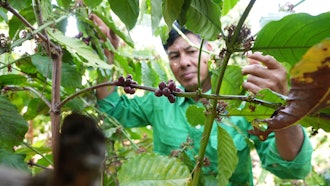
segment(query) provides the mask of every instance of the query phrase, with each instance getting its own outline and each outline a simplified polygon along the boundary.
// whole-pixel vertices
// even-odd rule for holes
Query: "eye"
[[[197,52],[197,50],[188,50],[187,53],[189,54],[193,54]]]
[[[180,57],[179,56],[178,54],[172,54],[174,55],[170,55],[169,58],[170,60],[174,60]]]

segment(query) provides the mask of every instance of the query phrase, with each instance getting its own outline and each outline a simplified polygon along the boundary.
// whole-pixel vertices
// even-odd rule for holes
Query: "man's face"
[[[197,48],[190,46],[186,40],[181,37],[178,37],[171,46],[168,47],[168,55],[169,59],[170,67],[175,77],[181,85],[185,87],[186,91],[196,91],[198,87],[198,59],[199,51]],[[201,59],[200,70],[200,78],[202,86],[207,79],[209,75],[208,67],[207,63],[209,59],[209,55],[202,53]],[[189,33],[186,36],[194,43],[198,46],[200,46],[200,39],[196,35]]]

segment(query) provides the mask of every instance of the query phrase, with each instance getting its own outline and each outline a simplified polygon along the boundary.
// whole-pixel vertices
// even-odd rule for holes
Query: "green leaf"
[[[62,64],[61,73],[61,85],[64,87],[70,88],[74,87],[80,87],[81,85],[82,77],[81,73],[78,72],[74,66],[64,63]],[[52,75],[52,63],[51,59],[47,56],[42,56],[38,54],[34,54],[31,58],[33,64],[43,76],[48,78],[51,79]],[[69,77],[71,78],[66,78]]]
[[[222,95],[237,95],[241,94],[242,90],[243,76],[241,69],[241,67],[234,65],[228,65],[226,69],[224,77],[222,83],[220,91],[221,96]]]
[[[145,86],[149,86],[154,87],[158,85],[159,79],[158,75],[155,70],[151,67],[151,63],[147,62],[141,62],[142,74],[142,79],[143,83]]]
[[[23,116],[25,120],[31,120],[35,118],[36,116],[41,115],[47,115],[49,111],[50,108],[39,98],[34,98],[30,100],[27,107],[27,111],[25,112]]]
[[[204,125],[205,119],[204,107],[200,107],[196,105],[190,105],[186,111],[186,117],[188,121],[192,126],[203,125]]]
[[[25,83],[27,80],[28,79],[24,76],[17,74],[8,74],[4,75],[0,75],[0,86],[7,85],[19,85]]]
[[[52,63],[51,59],[47,56],[43,56],[38,54],[36,54],[31,57],[31,59],[32,63],[43,76],[49,79],[53,78],[52,77]]]
[[[63,110],[78,111],[78,112],[82,111],[85,107],[85,105],[83,101],[79,98],[75,98],[71,100],[65,104]]]
[[[0,9],[0,21],[1,21],[5,20],[3,21],[8,22],[7,10],[6,12],[4,9]]]
[[[229,105],[232,103],[234,107],[229,108],[228,111],[228,115],[238,115],[245,116],[245,118],[249,121],[253,121],[256,117],[260,119],[264,119],[269,117],[274,113],[275,109],[253,103],[246,102],[242,102],[242,104],[238,107],[236,107],[238,103],[232,102],[230,102]],[[264,89],[260,91],[259,91],[255,98],[262,100],[267,101],[271,103],[275,103],[284,104],[285,100],[280,96],[269,89]]]
[[[70,8],[70,4],[74,1],[72,0],[57,0],[57,4],[67,10]]]
[[[81,87],[82,83],[82,75],[80,72],[79,73],[75,67],[66,63],[64,63],[63,62],[61,72],[62,70],[61,77],[61,84],[63,87],[72,88]],[[71,78],[66,78],[69,77]]]
[[[76,57],[81,59],[82,60],[84,65],[88,67],[102,68],[105,69],[112,69],[113,66],[106,63],[105,61],[101,60],[97,54],[95,54],[91,47],[89,47],[82,41],[75,38],[67,37],[61,32],[57,31],[49,30],[48,33],[52,39],[58,42],[69,51],[72,55],[76,55]]]
[[[130,185],[134,186],[157,185],[187,185],[191,178],[189,170],[182,162],[175,158],[172,158],[165,156],[153,154],[142,154],[136,156],[128,161],[124,162],[121,168],[118,173],[118,179],[121,186],[126,186]]]
[[[9,2],[11,6],[15,8],[15,9],[19,11],[23,9],[27,8],[27,7],[32,5],[32,1],[26,0],[25,1],[19,0],[10,0],[10,2]]]
[[[116,23],[115,23],[110,15],[106,14],[107,12],[106,10],[102,9],[92,12],[95,14],[100,18],[101,18],[104,23],[112,30],[114,31],[116,35],[117,35],[130,46],[134,48],[134,43],[132,39],[128,33],[127,34],[123,32],[120,28],[119,29]]]
[[[179,23],[182,25],[184,25],[187,21],[187,12],[191,4],[191,1],[193,0],[184,0],[184,2],[181,9],[180,15],[178,19]]]
[[[212,0],[206,0],[202,1],[198,0],[192,0],[190,8],[188,9],[187,16],[187,20],[186,27],[193,32],[201,35],[201,37],[207,40],[213,40],[217,39],[218,36],[221,31],[220,15],[221,13],[219,4],[215,4]]]
[[[102,0],[84,0],[84,3],[91,9],[95,8],[96,7],[102,3]]]
[[[224,16],[237,4],[238,0],[223,0],[222,12],[222,16]]]
[[[7,167],[12,167],[12,168],[21,170],[28,171],[28,167],[26,162],[24,161],[25,155],[21,154],[17,154],[11,151],[10,151],[0,148],[0,163],[1,165],[5,165]]]
[[[330,132],[330,127],[329,123],[330,119],[330,112],[326,114],[317,114],[317,116],[307,116],[300,120],[298,123],[305,127],[309,127],[311,126],[315,129],[322,129],[327,132]]]
[[[238,162],[237,151],[233,140],[230,135],[226,132],[226,130],[218,126],[218,143],[217,147],[218,151],[218,175],[217,177],[219,186],[223,186],[228,184],[228,181],[235,169]]]
[[[318,43],[325,38],[330,37],[330,24],[325,24],[330,18],[330,12],[326,12],[317,16],[312,16],[308,14],[304,13],[294,14],[286,16],[280,20],[271,22],[265,25],[260,31],[257,35],[253,50],[263,52],[263,54],[269,54],[275,57],[279,61],[288,62],[292,66],[299,61],[309,48]]]
[[[42,0],[44,1],[40,1],[40,3],[41,15],[43,16],[43,20],[47,20],[54,15],[52,11],[52,7],[51,0]]]
[[[20,58],[15,62],[17,63],[15,63],[18,68],[24,73],[30,75],[38,73],[38,71],[34,65],[33,65],[31,60],[31,56],[25,56]]]
[[[139,13],[139,0],[108,0],[110,4],[112,10],[120,19],[126,26],[130,31],[135,25],[136,24]]]
[[[15,16],[13,16],[11,20],[10,19],[8,24],[9,28],[9,36],[10,38],[14,38],[16,34],[20,32],[25,27],[21,20],[20,20]],[[34,14],[33,9],[32,7],[29,7],[25,9],[20,11],[19,13],[30,23],[33,25],[35,22],[35,18]],[[23,1],[18,1],[21,2]]]
[[[181,14],[181,10],[184,3],[184,0],[163,0],[162,9],[162,13],[165,21],[168,26],[169,27],[171,28],[172,27],[172,23],[179,18],[180,14]]]
[[[156,33],[155,32],[159,26],[160,22],[162,18],[162,0],[151,0],[151,21],[152,33]]]
[[[28,128],[28,124],[18,112],[15,106],[10,102],[8,98],[4,96],[0,96],[0,135],[1,147],[5,149],[12,149],[15,145],[19,145],[21,143]]]

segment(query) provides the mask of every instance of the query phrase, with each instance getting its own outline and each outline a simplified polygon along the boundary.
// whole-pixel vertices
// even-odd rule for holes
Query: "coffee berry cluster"
[[[125,93],[132,94],[134,94],[136,90],[130,85],[137,85],[137,82],[132,79],[132,75],[128,74],[126,78],[126,80],[123,76],[119,76],[118,80],[116,82],[115,80],[115,85],[120,86],[122,86],[124,89]]]
[[[155,96],[159,97],[164,95],[165,96],[167,97],[170,103],[174,103],[176,99],[173,93],[174,92],[181,92],[181,89],[177,88],[174,81],[173,80],[169,80],[167,83],[163,82],[159,83],[159,85],[157,89],[155,91]]]

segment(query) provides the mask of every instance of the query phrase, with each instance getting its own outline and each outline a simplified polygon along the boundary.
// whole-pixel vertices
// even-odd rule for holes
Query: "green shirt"
[[[157,97],[152,93],[149,93],[144,96],[140,97],[129,98],[124,95],[119,95],[116,91],[104,99],[97,102],[102,111],[114,117],[125,127],[137,127],[151,125],[153,129],[154,151],[159,154],[168,155],[174,150],[178,150],[183,142],[186,142],[189,136],[193,143],[193,148],[189,149],[187,153],[193,161],[198,152],[201,138],[203,130],[203,126],[194,127],[189,124],[186,118],[186,110],[190,104],[200,104],[189,98],[177,97],[175,103],[170,103],[165,96]],[[293,161],[282,160],[276,148],[274,135],[272,133],[268,139],[262,142],[255,136],[250,136],[246,131],[252,127],[243,117],[228,117],[229,121],[240,128],[240,132],[224,122],[220,124],[215,122],[210,137],[205,156],[210,159],[210,166],[202,168],[205,174],[217,174],[217,124],[222,127],[231,135],[236,147],[238,151],[239,162],[235,171],[230,179],[230,185],[253,185],[252,165],[250,154],[250,149],[246,142],[245,137],[251,138],[260,157],[263,167],[281,178],[290,179],[302,179],[311,171],[311,161],[312,147],[304,129],[304,133],[305,137],[303,145],[299,154]]]

